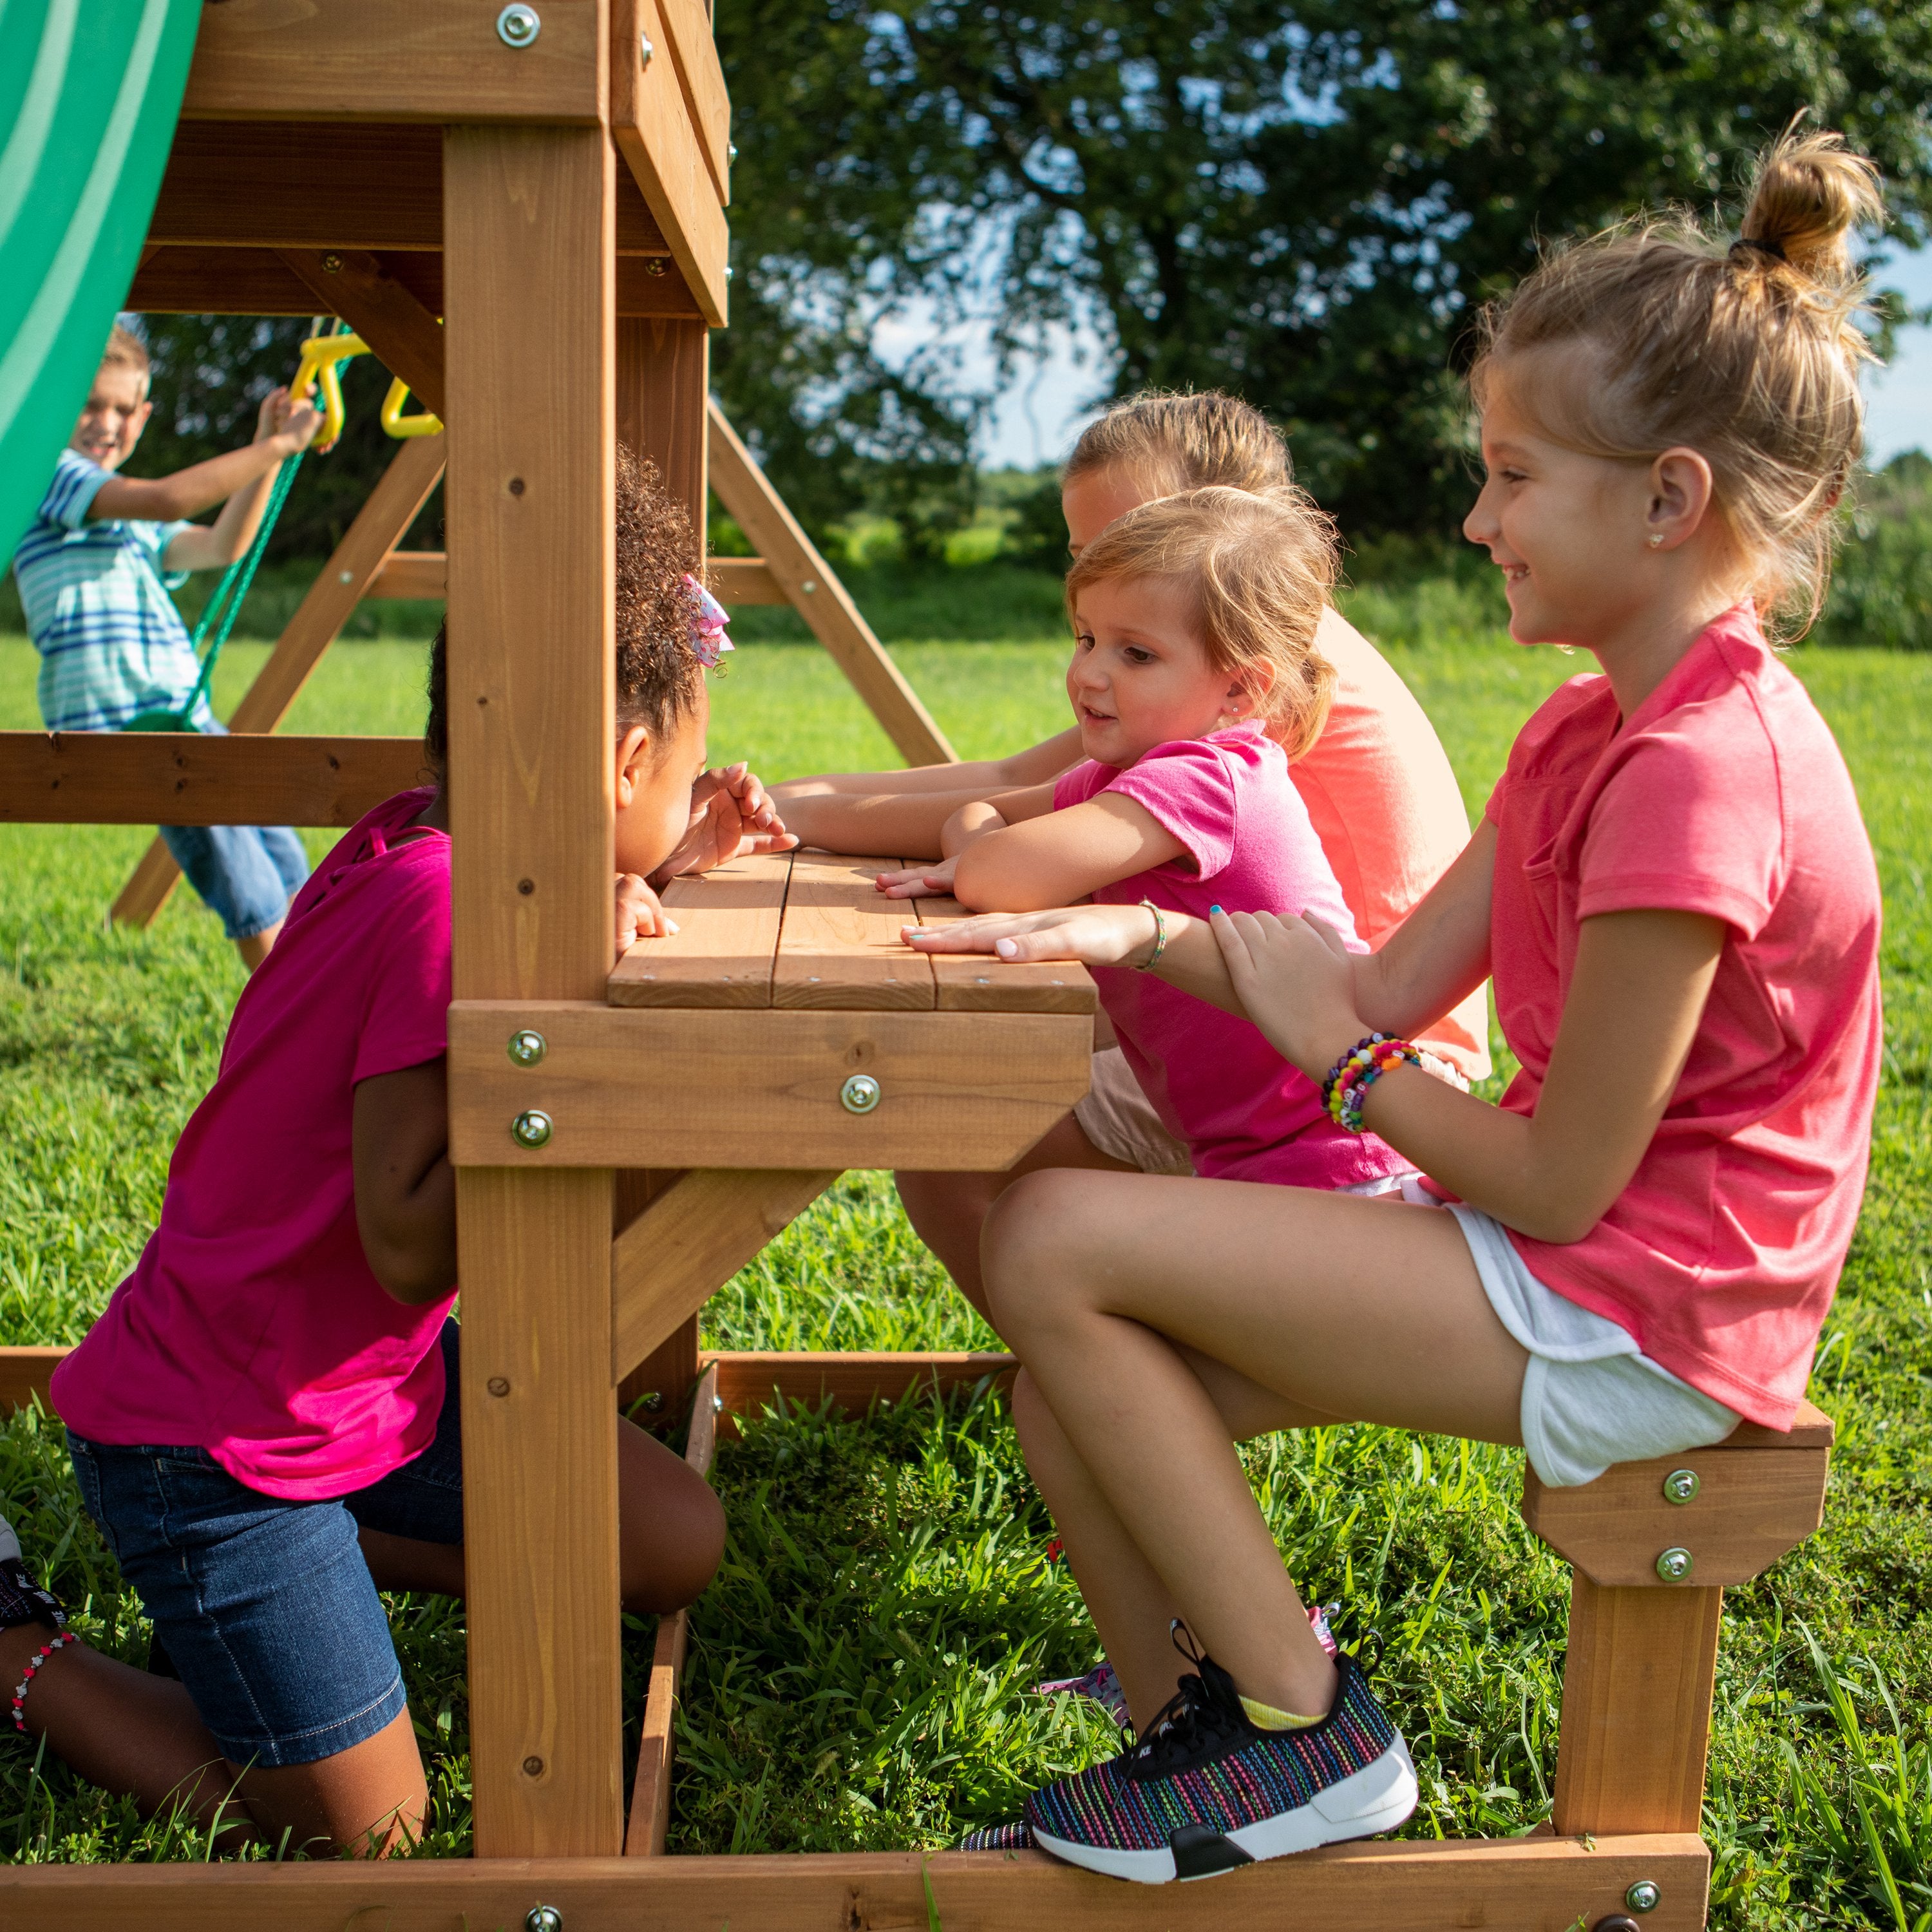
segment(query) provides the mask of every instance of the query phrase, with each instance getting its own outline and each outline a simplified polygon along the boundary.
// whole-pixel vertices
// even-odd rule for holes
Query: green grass
[[[720,1453],[717,1474],[733,1530],[724,1574],[695,1611],[671,1842],[683,1851],[943,1845],[970,1823],[1010,1814],[1030,1785],[1108,1747],[1090,1721],[1020,1694],[1034,1677],[1084,1667],[1094,1642],[996,1400],[914,1405],[866,1420],[772,1418]],[[1840,1430],[1826,1527],[1808,1546],[1727,1600],[1706,1828],[1718,1856],[1714,1922],[1724,1928],[1917,1927],[1932,1904],[1932,1545],[1924,1504],[1932,1462],[1932,935],[1923,832],[1932,789],[1932,658],[1838,648],[1793,658],[1838,732],[1858,784],[1887,890],[1888,1052],[1868,1202],[1812,1387]],[[0,827],[0,1341],[72,1340],[86,1329],[152,1226],[173,1136],[211,1076],[240,972],[211,919],[183,896],[142,938],[103,932],[99,914],[144,842],[138,829]],[[1288,1563],[1370,1654],[1423,1772],[1415,1834],[1522,1831],[1548,1811],[1568,1574],[1520,1525],[1516,1454],[1364,1427],[1268,1439],[1249,1451],[1250,1466]],[[961,1347],[986,1340],[907,1228],[883,1176],[849,1175],[711,1304],[706,1340],[735,1347]],[[1473,809],[1479,808],[1521,719],[1553,682],[1586,664],[1515,650],[1490,633],[1480,593],[1444,584],[1354,593],[1356,615],[1397,643],[1391,653],[1442,730]],[[888,762],[886,745],[820,652],[747,645],[716,694],[713,756],[752,756],[769,776]],[[139,1662],[146,1629],[78,1504],[52,1430],[24,1416],[0,1433],[3,1506],[95,1642]],[[962,753],[998,752],[1059,722],[1057,644],[908,644],[901,661]],[[8,1742],[0,1744],[0,1846],[18,1858],[185,1857],[195,1848]],[[396,1600],[393,1615],[436,1796],[430,1850],[467,1846],[467,1738],[460,1613],[440,1599]],[[409,730],[420,715],[421,643],[338,649],[302,697],[294,728]],[[0,641],[0,727],[33,724],[32,652]],[[634,1738],[647,1630],[627,1636],[626,1709]],[[261,654],[241,646],[222,668],[230,700]]]

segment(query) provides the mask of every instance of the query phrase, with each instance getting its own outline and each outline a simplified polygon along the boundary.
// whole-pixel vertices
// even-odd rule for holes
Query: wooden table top
[[[945,924],[968,916],[952,898],[887,899],[875,889],[875,874],[907,862],[895,857],[849,857],[804,849],[796,853],[746,858],[698,878],[674,880],[662,898],[681,929],[670,938],[641,940],[619,962],[608,984],[610,1004],[633,1007],[876,1010],[1090,1013],[1096,1004],[1094,982],[1077,964],[1006,964],[987,955],[928,956],[909,950],[899,937],[902,926]]]

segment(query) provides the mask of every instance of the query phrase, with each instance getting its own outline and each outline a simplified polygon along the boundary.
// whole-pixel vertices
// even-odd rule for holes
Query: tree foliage
[[[742,150],[734,186],[738,320],[718,354],[720,383],[783,482],[816,508],[856,486],[860,458],[895,465],[902,494],[932,489],[964,456],[974,406],[939,358],[895,375],[868,348],[868,324],[881,310],[923,304],[955,320],[986,304],[1008,352],[1054,322],[1094,321],[1118,356],[1114,388],[1220,386],[1248,397],[1290,429],[1301,476],[1355,530],[1430,528],[1462,499],[1462,405],[1450,366],[1473,306],[1525,272],[1540,244],[1664,202],[1732,212],[1750,155],[1799,108],[1809,106],[1882,165],[1899,234],[1916,246],[1932,208],[1924,108],[1932,77],[1932,7],[1888,0],[1665,0],[1594,5],[1532,0],[722,0],[716,16]]]

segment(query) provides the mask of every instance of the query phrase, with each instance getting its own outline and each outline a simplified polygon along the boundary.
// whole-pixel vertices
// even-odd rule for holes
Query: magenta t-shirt
[[[1532,1114],[1548,1067],[1582,920],[1622,910],[1678,909],[1721,919],[1730,930],[1688,1061],[1648,1148],[1624,1192],[1582,1240],[1557,1245],[1509,1233],[1531,1272],[1560,1294],[1623,1326],[1652,1360],[1752,1421],[1789,1428],[1860,1210],[1880,1052],[1879,881],[1851,780],[1831,734],[1802,685],[1770,648],[1748,604],[1713,623],[1628,720],[1602,675],[1571,680],[1523,728],[1487,809],[1498,838],[1492,898],[1492,963],[1498,1022],[1522,1067],[1501,1104]]]
[[[109,1444],[203,1447],[240,1482],[271,1496],[302,1500],[338,1496],[375,1481],[429,1445],[445,1392],[439,1332],[455,1294],[412,1307],[391,1298],[369,1269],[355,1220],[351,1148],[352,1096],[356,1082],[442,1057],[451,994],[450,849],[446,834],[404,829],[432,796],[417,790],[386,801],[346,834],[296,897],[278,940],[237,1002],[215,1083],[188,1124],[172,1156],[159,1226],[98,1322],[52,1377],[53,1406],[77,1435]]]
[[[1365,950],[1280,748],[1256,724],[1245,724],[1198,739],[1160,743],[1124,770],[1084,761],[1056,782],[1054,808],[1063,810],[1108,791],[1134,800],[1183,844],[1183,857],[1096,890],[1096,903],[1154,904],[1204,919],[1214,904],[1232,911],[1313,914],[1336,928],[1354,950]],[[1405,1171],[1411,1164],[1372,1136],[1354,1136],[1334,1124],[1322,1108],[1318,1087],[1275,1052],[1256,1026],[1142,972],[1104,968],[1094,972],[1101,999],[1137,1080],[1170,1132],[1187,1144],[1195,1171],[1204,1177],[1334,1189]]]

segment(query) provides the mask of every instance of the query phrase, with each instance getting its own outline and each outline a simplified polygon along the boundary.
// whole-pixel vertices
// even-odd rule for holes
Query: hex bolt
[[[1660,1580],[1666,1582],[1678,1582],[1688,1579],[1692,1574],[1694,1560],[1691,1552],[1682,1546],[1673,1546],[1662,1552],[1655,1561],[1655,1572]]]
[[[877,1080],[868,1075],[857,1074],[848,1078],[842,1088],[839,1100],[846,1110],[855,1114],[868,1114],[878,1106],[882,1094]]]
[[[1654,1880],[1641,1879],[1634,1882],[1627,1889],[1624,1902],[1632,1912],[1646,1914],[1654,1910],[1660,1902],[1660,1888]]]
[[[517,1115],[511,1124],[511,1136],[520,1147],[532,1150],[544,1147],[552,1138],[553,1124],[550,1116],[538,1109],[527,1109]]]
[[[533,1066],[541,1063],[547,1054],[547,1041],[541,1032],[526,1028],[517,1030],[509,1037],[507,1047],[508,1058],[516,1065],[526,1067]]]
[[[652,44],[647,33],[640,33],[639,40],[640,67],[648,68],[652,58],[654,50]]]
[[[541,32],[541,20],[534,7],[519,2],[505,6],[497,17],[496,29],[500,39],[513,50],[523,50],[533,44]]]
[[[1680,1468],[1670,1473],[1663,1481],[1663,1495],[1668,1502],[1680,1505],[1689,1503],[1698,1496],[1701,1486],[1700,1479],[1694,1470]]]

